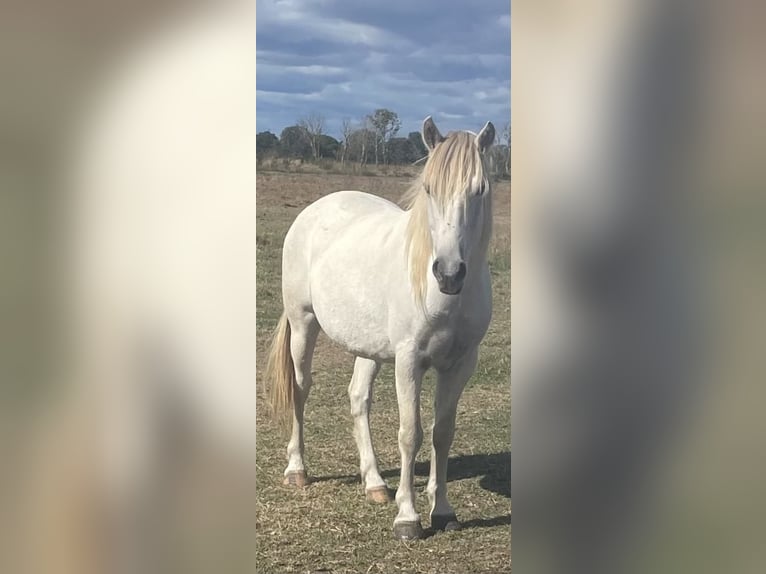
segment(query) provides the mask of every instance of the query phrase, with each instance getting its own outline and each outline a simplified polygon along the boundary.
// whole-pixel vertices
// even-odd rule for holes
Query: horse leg
[[[356,357],[353,375],[348,390],[351,406],[351,413],[354,419],[354,435],[360,455],[360,471],[363,483],[365,487],[367,498],[375,502],[385,503],[390,501],[385,483],[380,474],[372,443],[369,422],[369,413],[372,397],[372,386],[375,378],[380,368],[380,364],[372,360],[360,357]]]
[[[319,330],[319,326],[314,315],[310,313],[306,313],[297,319],[289,318],[291,330],[290,348],[295,370],[296,384],[294,391],[294,405],[292,431],[291,438],[288,444],[287,453],[288,465],[284,472],[285,478],[285,484],[301,487],[307,485],[307,477],[304,464],[304,408],[312,384],[311,367],[313,353]]]
[[[424,537],[419,515],[415,508],[415,496],[413,487],[415,458],[422,443],[423,435],[420,416],[420,397],[423,369],[419,366],[413,353],[399,353],[396,358],[396,386],[400,423],[398,438],[401,460],[401,470],[400,483],[395,497],[399,510],[394,522],[394,537],[401,539],[415,539]]]
[[[431,525],[433,530],[458,530],[460,526],[454,511],[447,498],[447,469],[449,452],[454,435],[457,404],[466,383],[475,370],[478,353],[475,347],[449,371],[438,372],[435,394],[433,440],[429,481],[427,487],[427,491],[431,505]]]

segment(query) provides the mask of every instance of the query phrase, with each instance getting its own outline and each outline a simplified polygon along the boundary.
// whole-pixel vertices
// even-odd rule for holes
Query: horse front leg
[[[460,530],[460,524],[457,520],[455,512],[447,498],[447,469],[449,452],[454,436],[457,405],[465,385],[473,373],[477,363],[478,351],[475,347],[450,370],[437,372],[437,381],[435,393],[433,440],[429,481],[427,491],[431,504],[431,527],[435,530]]]
[[[398,506],[398,513],[394,521],[393,531],[396,538],[405,540],[422,538],[424,534],[420,521],[420,517],[415,508],[414,479],[414,468],[416,455],[422,443],[423,434],[420,417],[420,395],[422,379],[424,370],[420,367],[413,353],[399,353],[396,358],[396,388],[400,422],[398,440],[401,459],[401,469],[400,482],[396,495],[396,502]]]

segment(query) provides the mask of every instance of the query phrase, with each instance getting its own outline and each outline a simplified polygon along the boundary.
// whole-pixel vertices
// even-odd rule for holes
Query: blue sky
[[[490,119],[500,131],[510,119],[510,0],[259,0],[257,7],[257,131],[270,130],[278,135],[284,127],[295,124],[300,117],[313,113],[320,113],[326,120],[326,133],[338,138],[343,117],[354,121],[382,106],[397,112],[402,122],[400,135],[419,130],[425,116],[432,115],[443,134],[452,129],[478,130]]]

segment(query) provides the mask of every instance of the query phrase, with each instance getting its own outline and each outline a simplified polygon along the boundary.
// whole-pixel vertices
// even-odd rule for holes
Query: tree
[[[375,163],[378,164],[379,156],[379,151],[382,151],[384,164],[387,160],[386,148],[388,141],[397,134],[401,124],[397,114],[390,110],[381,108],[374,111],[375,112],[367,117],[374,134]]]
[[[278,151],[279,141],[276,135],[268,131],[261,132],[256,135],[256,157],[263,157]]]
[[[397,138],[391,138],[387,145],[387,155],[389,163],[396,164],[408,164],[413,162],[417,159],[415,150],[411,142],[408,138],[399,137]]]
[[[415,158],[413,162],[423,158],[428,155],[428,151],[423,142],[421,132],[410,132],[407,139],[409,140],[413,148],[414,152]]]
[[[511,125],[509,121],[503,129],[502,134],[502,139],[503,143],[507,146],[507,150],[505,166],[505,173],[510,176],[511,164]]]
[[[492,146],[486,153],[487,168],[491,176],[495,179],[499,179],[507,176],[506,165],[508,154],[508,147],[504,144],[498,144]]]
[[[353,127],[350,119],[345,117],[342,121],[341,132],[342,132],[341,155],[340,159],[342,164],[344,164],[349,152],[350,138],[353,131]]]
[[[323,134],[324,126],[324,117],[316,113],[312,113],[307,116],[299,120],[298,124],[303,130],[303,132],[311,149],[312,153],[314,159],[318,159],[320,155],[320,139]]]
[[[353,157],[361,166],[369,161],[369,150],[374,144],[375,136],[370,124],[369,116],[365,116],[361,120],[358,128],[349,134],[349,158]]]
[[[323,134],[318,137],[318,155],[322,158],[333,158],[337,157],[338,152],[341,146],[340,142],[334,138],[328,135]]]
[[[280,133],[280,144],[279,146],[281,154],[285,157],[306,159],[312,155],[312,151],[303,128],[297,125],[287,127]]]

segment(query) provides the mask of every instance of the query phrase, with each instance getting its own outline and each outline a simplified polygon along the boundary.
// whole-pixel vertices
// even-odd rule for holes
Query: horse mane
[[[460,194],[466,194],[476,182],[483,181],[487,189],[484,201],[491,202],[490,182],[487,176],[483,160],[475,141],[475,134],[465,131],[449,133],[430,153],[421,174],[415,179],[403,196],[403,207],[410,212],[410,218],[407,224],[405,249],[409,263],[410,280],[416,300],[423,306],[427,289],[428,263],[433,250],[428,218],[428,197],[426,190],[434,197],[439,206],[445,206]],[[491,233],[491,203],[484,210],[485,218],[483,223],[481,244],[486,251]]]

